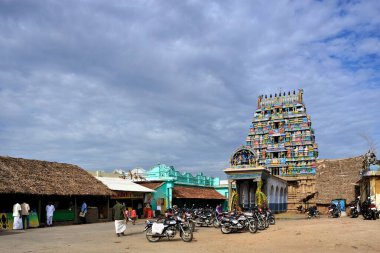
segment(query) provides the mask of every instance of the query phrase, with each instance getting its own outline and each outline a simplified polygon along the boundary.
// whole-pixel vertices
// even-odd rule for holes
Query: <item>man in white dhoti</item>
[[[23,229],[23,225],[21,215],[21,205],[18,203],[16,203],[13,207],[13,228],[14,230]]]
[[[116,203],[113,207],[113,215],[115,223],[115,228],[116,234],[119,238],[120,236],[121,235],[125,236],[124,232],[126,229],[126,223],[124,213],[125,215],[125,206],[116,201]]]
[[[50,201],[46,207],[46,214],[47,220],[46,225],[48,226],[52,226],[53,215],[55,210],[54,204],[53,206]]]

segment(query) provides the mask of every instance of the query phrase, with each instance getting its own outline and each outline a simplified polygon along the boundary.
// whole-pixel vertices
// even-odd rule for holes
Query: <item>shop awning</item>
[[[117,191],[136,192],[154,192],[156,191],[135,183],[130,180],[120,178],[100,177],[96,177],[96,179],[97,179],[107,186],[110,190]]]
[[[173,198],[182,199],[213,199],[224,200],[227,199],[213,188],[199,187],[181,186],[175,185],[173,189]]]

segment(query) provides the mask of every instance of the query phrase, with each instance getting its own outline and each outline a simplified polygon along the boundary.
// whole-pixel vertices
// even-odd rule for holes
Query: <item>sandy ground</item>
[[[1,252],[7,253],[14,252],[34,252],[38,253],[51,252],[55,253],[68,252],[78,252],[82,253],[89,252],[162,252],[166,253],[223,252],[237,252],[241,253],[250,252],[293,252],[361,252],[380,252],[380,220],[372,221],[366,221],[361,218],[353,219],[346,217],[336,219],[322,218],[313,220],[290,218],[277,219],[276,225],[270,226],[267,230],[252,234],[248,232],[230,234],[226,235],[221,233],[220,229],[201,227],[195,232],[193,241],[189,243],[182,242],[178,234],[174,240],[169,241],[165,239],[155,243],[148,242],[143,232],[144,220],[139,220],[137,225],[133,226],[129,224],[125,236],[119,238],[115,235],[113,222],[81,225],[58,226],[46,228],[31,229],[23,231],[0,231],[0,238]]]

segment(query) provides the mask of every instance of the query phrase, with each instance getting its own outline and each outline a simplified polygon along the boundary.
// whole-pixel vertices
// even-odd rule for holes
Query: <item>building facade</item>
[[[178,171],[172,166],[168,166],[164,164],[158,164],[145,173],[146,181],[136,182],[139,184],[152,189],[156,191],[155,192],[146,196],[145,203],[149,203],[149,204],[153,210],[159,210],[163,212],[174,205],[181,207],[185,205],[190,206],[194,205],[197,206],[215,206],[218,204],[222,204],[226,205],[226,197],[217,191],[215,187],[220,187],[220,179],[216,177],[209,177],[202,174],[204,173],[199,173],[193,176],[191,173],[186,172],[182,173]]]
[[[360,174],[360,180],[358,181],[360,189],[360,199],[362,203],[368,198],[370,198],[371,202],[376,205],[377,210],[380,210],[380,160],[377,160],[376,156],[374,152],[369,151],[364,157],[363,168]]]
[[[230,167],[224,170],[227,175],[229,186],[229,209],[233,209],[238,205],[244,209],[250,209],[260,204],[257,198],[258,192],[262,192],[267,196],[269,207],[275,212],[282,212],[287,210],[287,182],[276,175],[272,175],[269,169],[259,165],[259,159],[257,159],[253,149],[252,148],[243,146],[235,151],[231,157],[230,162]],[[232,188],[233,183],[236,187],[236,191]]]
[[[315,192],[316,159],[318,156],[318,147],[315,140],[314,131],[311,125],[311,118],[306,111],[306,107],[303,100],[303,91],[301,88],[296,95],[295,91],[286,93],[282,92],[272,95],[260,95],[257,102],[257,109],[255,112],[246,142],[246,146],[252,148],[258,160],[258,165],[270,170],[271,174],[279,176],[288,182],[288,201],[290,209],[294,209],[301,199]],[[233,163],[238,164],[238,159]]]

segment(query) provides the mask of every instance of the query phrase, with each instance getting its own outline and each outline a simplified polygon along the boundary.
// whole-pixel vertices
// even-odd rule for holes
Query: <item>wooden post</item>
[[[41,214],[42,210],[41,205],[42,205],[41,202],[41,196],[38,200],[38,217],[40,225],[41,225]]]
[[[78,217],[77,213],[78,215],[77,204],[77,199],[75,195],[74,200],[74,223],[78,223]]]
[[[112,221],[110,220],[112,220],[110,213],[110,207],[109,209],[110,202],[110,198],[108,195],[107,200],[107,216],[108,220]]]

